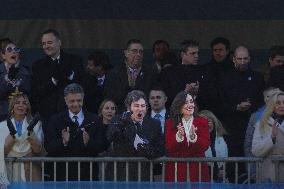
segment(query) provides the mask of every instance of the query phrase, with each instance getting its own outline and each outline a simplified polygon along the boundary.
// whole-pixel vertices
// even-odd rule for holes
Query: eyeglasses
[[[14,51],[14,52],[19,53],[21,52],[21,49],[17,47],[8,47],[7,46],[6,51],[10,53]]]
[[[145,52],[143,50],[137,49],[129,49],[130,52],[134,54],[139,54],[137,53],[142,54]]]

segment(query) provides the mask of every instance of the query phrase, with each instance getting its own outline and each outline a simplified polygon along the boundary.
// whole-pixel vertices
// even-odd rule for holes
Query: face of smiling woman
[[[188,119],[193,115],[195,106],[194,101],[191,95],[187,94],[185,104],[182,106],[181,111],[181,112],[183,116],[183,118]]]

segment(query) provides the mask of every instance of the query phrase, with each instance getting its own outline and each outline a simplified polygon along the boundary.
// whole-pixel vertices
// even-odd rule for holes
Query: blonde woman
[[[32,121],[31,112],[31,108],[30,103],[27,96],[22,94],[17,94],[10,100],[8,112],[9,114],[8,118],[0,123],[0,132],[5,139],[4,150],[6,157],[29,157],[34,156],[39,154],[43,151],[42,148],[43,134],[41,125],[41,121],[36,121],[36,125],[32,128],[27,126],[30,126]],[[30,176],[29,163],[20,164],[14,163],[12,168],[8,169],[9,179],[11,176],[13,181],[26,181],[30,180]],[[41,172],[39,166],[35,163],[33,163],[32,176],[32,181],[41,180],[40,174]]]
[[[206,158],[207,157],[228,157],[228,148],[223,136],[228,134],[220,121],[211,111],[207,110],[203,110],[196,114],[207,119],[208,121],[209,130],[210,134],[211,144],[205,153]],[[218,164],[214,164],[213,175],[213,180],[217,182],[222,180],[223,179],[224,169],[224,164],[221,162],[216,163]]]
[[[277,92],[271,97],[269,101],[262,117],[260,121],[256,124],[252,142],[252,152],[255,156],[260,157],[283,156],[284,154],[284,96],[284,92]],[[260,166],[257,170],[258,178],[263,182],[271,182],[275,181],[276,177],[276,169],[275,164],[268,159],[266,159]],[[279,173],[284,173],[284,164],[280,162],[280,164],[276,167],[279,169]],[[284,182],[284,174],[278,174],[279,178],[278,182]]]

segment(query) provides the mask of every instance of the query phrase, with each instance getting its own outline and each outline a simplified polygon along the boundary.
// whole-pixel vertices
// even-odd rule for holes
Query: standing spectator
[[[110,63],[108,55],[101,51],[94,51],[88,55],[88,60],[86,68],[86,72],[84,76],[83,86],[85,93],[85,104],[86,110],[93,113],[97,113],[98,111],[99,106],[103,100],[104,98],[104,88],[106,81],[108,78],[108,73],[112,68],[113,67]]]
[[[82,110],[84,96],[84,92],[82,88],[79,84],[74,83],[66,86],[64,90],[64,97],[68,110],[56,114],[51,117],[45,130],[45,139],[46,149],[49,157],[96,157],[101,152],[105,150],[107,144],[104,136],[101,119],[95,115]],[[78,180],[78,162],[73,162],[68,164],[68,180]],[[90,164],[86,162],[82,162],[80,165],[80,180],[90,180]],[[66,180],[66,163],[57,163],[57,176],[56,180]],[[93,179],[97,179],[98,173],[98,167],[94,162],[93,167]]]
[[[79,56],[67,53],[60,48],[62,44],[60,34],[56,30],[52,29],[48,29],[42,33],[41,42],[43,50],[46,56],[32,64],[32,104],[35,112],[39,112],[42,117],[45,125],[47,121],[53,114],[58,113],[66,109],[66,106],[64,102],[63,91],[65,87],[69,84],[76,82],[77,83],[81,83],[83,71],[83,67],[82,60]]]
[[[278,92],[273,95],[270,99],[263,115],[260,121],[256,124],[252,143],[252,152],[255,156],[260,157],[271,157],[275,155],[278,156],[283,156],[284,154],[284,109],[284,92]],[[273,163],[270,159],[266,159],[261,163],[257,173],[260,181],[265,182],[276,182],[276,174],[278,178],[277,182],[284,182],[284,175],[282,174],[284,170],[284,165],[282,161],[278,164]]]
[[[100,105],[98,110],[98,114],[102,119],[103,124],[104,126],[108,126],[109,125],[116,114],[116,105],[113,101],[109,99],[105,99]]]
[[[244,46],[240,46],[235,49],[233,60],[235,68],[233,70],[226,72],[221,82],[220,87],[221,98],[223,103],[222,108],[221,120],[229,135],[225,137],[228,147],[229,157],[244,157],[244,143],[246,128],[249,121],[249,116],[261,106],[263,101],[262,94],[264,83],[262,75],[258,73],[251,70],[249,66],[250,60],[249,50]],[[234,164],[230,163],[227,166],[229,171],[228,176],[230,182],[235,182],[235,168]],[[240,177],[245,172],[245,164],[239,162],[238,172]],[[239,182],[243,182],[240,179]]]
[[[210,145],[210,139],[207,119],[200,117],[194,116],[195,104],[193,97],[185,91],[181,91],[183,92],[178,93],[173,102],[171,108],[171,117],[173,118],[167,120],[166,123],[165,139],[167,155],[169,157],[174,157],[178,158],[183,157],[205,157],[205,152]],[[190,163],[188,168],[187,167],[187,163],[177,163],[177,178],[175,178],[175,163],[167,163],[165,173],[165,180],[171,182],[175,181],[175,179],[179,182],[185,182],[189,176],[187,174],[187,170],[189,168],[190,176],[189,180],[193,182],[201,181],[205,182],[209,181],[209,174],[208,167],[207,163],[201,163],[201,169],[200,171],[198,163]]]
[[[37,125],[33,125],[33,129],[29,130],[32,121],[31,110],[31,106],[27,96],[20,93],[17,93],[11,100],[9,106],[9,115],[6,120],[0,123],[1,134],[5,133],[5,154],[9,157],[30,157],[39,155],[43,150],[43,134],[41,125],[41,121],[35,122]],[[39,163],[33,163],[32,170],[30,169],[29,161],[24,163],[14,163],[11,170],[8,170],[8,173],[11,174],[13,181],[37,181],[41,180],[41,169]],[[30,177],[31,170],[32,172],[32,177]]]
[[[228,134],[227,133],[220,120],[211,112],[207,110],[203,110],[199,112],[198,111],[198,115],[207,119],[208,121],[210,136],[211,144],[207,150],[206,149],[205,156],[208,157],[228,157],[228,148],[223,136]],[[216,162],[218,163],[212,163],[208,165],[212,166],[213,164],[213,178],[215,182],[218,182],[223,181],[223,176],[225,173],[224,167],[224,163],[220,162]]]
[[[108,139],[110,143],[113,143],[109,155],[115,157],[145,157],[149,159],[157,158],[162,156],[164,151],[163,148],[163,142],[160,124],[158,121],[150,117],[146,116],[147,110],[147,100],[145,95],[142,91],[134,90],[127,94],[125,101],[125,105],[128,111],[117,117],[113,121],[108,130]],[[141,162],[141,181],[150,181],[150,164],[147,162]],[[125,164],[126,163],[122,162],[117,164],[117,180],[121,181],[126,180],[126,169]],[[137,163],[129,163],[129,181],[138,181],[138,174]],[[109,163],[107,167],[107,180],[114,180],[114,168],[112,163]]]
[[[192,40],[186,40],[181,43],[181,48],[180,53],[181,63],[172,69],[166,74],[161,78],[162,86],[165,90],[169,102],[171,103],[174,97],[182,90],[184,90],[191,93],[196,100],[198,106],[200,110],[204,109],[208,109],[214,111],[218,105],[217,101],[218,97],[217,89],[215,85],[215,76],[206,70],[205,67],[199,64],[199,42]]]
[[[8,98],[11,94],[12,93],[18,91],[24,92],[25,94],[29,94],[30,90],[30,73],[26,67],[21,64],[20,60],[20,56],[21,48],[17,47],[15,43],[7,39],[7,40],[2,42],[1,55],[3,62],[0,66],[0,120],[2,120],[6,118],[8,111]]]
[[[163,60],[165,56],[170,50],[170,46],[168,42],[164,40],[156,40],[154,43],[152,48],[153,52],[154,64],[153,69],[155,73],[160,73],[162,69],[161,61]]]
[[[135,90],[140,90],[144,92],[147,96],[155,80],[153,72],[147,64],[143,64],[144,50],[143,46],[140,40],[136,39],[130,39],[127,43],[124,52],[125,57],[124,62],[117,67],[112,70],[109,75],[109,79],[106,80],[105,89],[105,93],[106,97],[114,100],[118,107],[118,112],[122,112],[124,108],[123,101],[125,97],[130,91]]]

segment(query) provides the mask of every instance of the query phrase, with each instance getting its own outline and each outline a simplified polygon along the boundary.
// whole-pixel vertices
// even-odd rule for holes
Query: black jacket
[[[85,128],[90,136],[90,139],[87,145],[84,145],[82,133],[81,129],[77,127],[69,117],[68,111],[64,111],[51,117],[46,128],[44,128],[45,142],[45,147],[49,157],[96,157],[100,152],[104,151],[107,147],[107,143],[102,125],[101,119],[97,116],[88,112],[84,112],[84,120],[81,126],[86,126]],[[89,172],[90,163],[81,163],[81,179],[86,180],[90,179]],[[78,175],[77,170],[77,163],[69,163],[69,180],[76,180]],[[68,127],[70,128],[70,140],[67,146],[64,146],[61,131]],[[58,171],[57,175],[59,180],[65,179],[65,163],[58,166]],[[97,167],[95,167],[93,175],[96,176],[98,172]]]
[[[44,120],[49,120],[50,116],[66,109],[63,92],[65,87],[69,84],[74,83],[81,83],[83,71],[83,67],[82,60],[79,56],[71,54],[66,53],[61,50],[60,57],[60,64],[53,62],[51,58],[47,56],[37,61],[32,64],[32,103],[33,111],[40,113]],[[58,84],[54,85],[52,81],[52,77],[58,80]],[[68,77],[73,73],[74,73],[73,79],[69,81]]]
[[[145,157],[151,159],[163,156],[164,152],[164,147],[160,125],[159,121],[149,117],[145,117],[142,126],[139,130],[134,124],[132,120],[120,121],[120,115],[114,119],[113,123],[109,126],[107,134],[108,140],[112,143],[112,147],[109,152],[109,156],[116,157]],[[130,163],[129,168],[129,180],[138,180],[138,172],[136,163]],[[141,180],[149,180],[150,170],[149,163],[142,163],[141,170]],[[117,173],[117,180],[125,180],[125,163],[120,163],[122,164],[118,164]],[[145,147],[138,147],[136,150],[134,147],[134,142],[136,134],[148,142]],[[112,181],[113,177],[113,164],[109,163],[107,170],[107,179]]]

